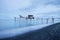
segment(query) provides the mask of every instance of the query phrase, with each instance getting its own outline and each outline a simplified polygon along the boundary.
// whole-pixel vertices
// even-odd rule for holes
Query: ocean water
[[[0,19],[0,30],[2,30],[9,29],[14,27],[14,21],[9,19]]]
[[[0,19],[0,31],[3,30],[7,30],[15,28],[19,28],[32,26],[36,25],[47,24],[47,22],[44,18],[44,20],[38,19],[15,19],[17,20],[11,19]],[[51,18],[48,22],[48,24],[51,23],[52,23],[52,22]],[[55,19],[55,22],[60,22],[60,20]]]
[[[0,19],[0,30],[7,30],[15,28],[19,28],[31,26],[36,25],[32,23],[32,20],[28,20],[22,19],[18,20],[10,19]]]

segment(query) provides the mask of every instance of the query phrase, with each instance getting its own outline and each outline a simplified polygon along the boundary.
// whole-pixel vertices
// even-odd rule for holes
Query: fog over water
[[[46,18],[52,18],[52,16],[55,18],[59,18],[60,16],[59,17],[60,13],[60,0],[0,0],[0,22],[1,26],[0,24],[1,28],[1,30],[4,26],[6,29],[6,27],[10,27],[14,28],[15,26],[14,16],[15,17],[19,17],[19,15],[21,15],[25,17],[30,14],[30,15],[34,15],[34,17],[38,17],[41,18],[39,17],[43,18],[41,17]],[[17,25],[15,25],[19,27],[18,24],[19,26],[18,22]],[[19,25],[21,26],[23,24]],[[26,24],[23,25],[26,26]],[[26,22],[25,21],[25,23],[26,23]],[[30,25],[30,24],[29,23],[29,25]],[[35,24],[34,23],[34,25],[35,25]],[[9,28],[7,28],[7,29],[8,29]]]

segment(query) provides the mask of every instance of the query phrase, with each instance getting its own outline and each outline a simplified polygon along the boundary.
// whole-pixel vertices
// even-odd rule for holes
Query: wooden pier
[[[32,23],[39,24],[47,24],[51,23],[60,22],[60,20],[59,22],[60,18],[53,18],[55,17],[49,18],[41,18],[37,17],[39,18],[35,18],[31,15],[28,15],[28,17],[19,17],[18,20],[20,22],[22,22],[26,21],[26,23],[30,23],[28,22]],[[14,20],[17,21],[17,18],[15,16]],[[22,19],[22,20],[21,21],[21,19]],[[24,20],[25,21],[23,21],[23,20]]]

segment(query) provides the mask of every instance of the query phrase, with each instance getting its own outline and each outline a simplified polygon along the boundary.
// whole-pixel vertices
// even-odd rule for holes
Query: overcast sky
[[[25,16],[29,14],[32,14],[36,16],[47,16],[51,17],[49,16],[59,17],[60,13],[60,0],[0,0],[0,18],[9,18],[9,17],[13,18],[15,16],[21,15]]]

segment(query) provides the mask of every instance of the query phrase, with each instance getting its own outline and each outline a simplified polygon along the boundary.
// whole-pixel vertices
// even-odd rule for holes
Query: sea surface
[[[0,31],[5,30],[7,30],[17,28],[27,27],[37,25],[46,24],[47,22],[44,18],[44,20],[38,19],[0,19]],[[48,22],[49,23],[53,23],[52,22],[51,18]],[[57,20],[56,18],[55,22],[60,22],[60,20]]]

